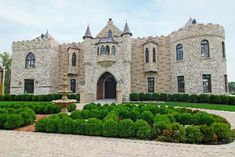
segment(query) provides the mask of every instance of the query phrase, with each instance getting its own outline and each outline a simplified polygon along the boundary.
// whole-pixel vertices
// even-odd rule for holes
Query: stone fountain
[[[61,112],[65,112],[66,113],[68,112],[67,108],[70,104],[75,103],[78,101],[74,99],[68,99],[69,92],[70,93],[72,92],[69,89],[68,77],[67,74],[63,74],[62,81],[63,82],[59,83],[59,88],[58,93],[62,95],[62,98],[57,100],[54,100],[51,102],[57,105],[62,107]]]

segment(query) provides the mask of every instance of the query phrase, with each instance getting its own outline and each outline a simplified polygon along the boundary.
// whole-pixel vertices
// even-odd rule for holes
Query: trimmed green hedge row
[[[19,127],[31,124],[36,118],[36,114],[35,113],[32,109],[28,108],[21,108],[17,109],[11,108],[0,108],[0,129],[12,129],[19,128]]]
[[[157,93],[131,93],[130,96],[130,100],[133,101],[172,101],[183,102],[202,103],[222,104],[224,104],[235,105],[235,96],[219,95],[199,94],[201,95],[191,94],[193,95],[185,94],[175,94]]]
[[[215,144],[230,143],[234,138],[230,128],[230,124],[222,117],[204,112],[189,110],[191,109],[167,107],[156,105],[137,104],[109,105],[106,104],[102,106],[98,104],[91,103],[86,105],[82,111],[73,111],[70,116],[62,113],[39,120],[36,124],[36,131],[47,132],[73,134],[96,136],[98,136],[128,138],[133,138],[153,140],[182,143],[192,143]]]
[[[22,102],[0,102],[0,108],[13,108],[18,109],[23,107],[27,107],[31,109],[37,114],[48,114],[59,113],[61,111],[61,107],[58,106],[51,103],[38,103]],[[70,104],[72,105],[68,106],[68,111],[70,112],[76,109],[76,105],[74,104]]]
[[[50,101],[58,99],[61,99],[61,95],[59,94],[55,94],[39,95],[35,95],[24,94],[20,95],[1,95],[0,97],[0,101]],[[70,99],[75,99],[79,101],[80,99],[80,95],[78,94],[72,94],[67,97]]]

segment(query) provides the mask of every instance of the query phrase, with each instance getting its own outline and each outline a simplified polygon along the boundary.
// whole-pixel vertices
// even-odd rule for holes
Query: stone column
[[[122,103],[123,101],[122,88],[122,86],[121,85],[117,85],[116,91],[117,89],[116,93],[117,99],[117,103]]]

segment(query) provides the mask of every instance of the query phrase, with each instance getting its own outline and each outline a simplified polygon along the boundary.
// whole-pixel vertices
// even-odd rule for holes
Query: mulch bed
[[[43,118],[45,118],[51,115],[37,114],[36,116],[36,120],[31,124],[26,126],[15,129],[13,130],[20,131],[24,131],[35,132],[35,122]]]

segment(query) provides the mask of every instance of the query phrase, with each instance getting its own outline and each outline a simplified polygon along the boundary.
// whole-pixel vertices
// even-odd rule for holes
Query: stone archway
[[[114,76],[108,72],[104,72],[106,73],[102,74],[98,80],[97,85],[97,99],[116,99],[116,80]]]

